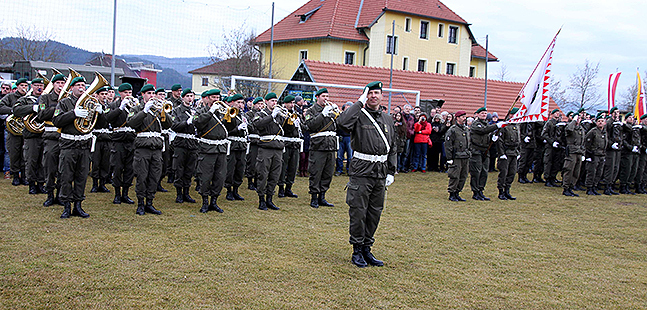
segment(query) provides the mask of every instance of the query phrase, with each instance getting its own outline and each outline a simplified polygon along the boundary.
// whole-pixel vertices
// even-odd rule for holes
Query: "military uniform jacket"
[[[132,127],[128,125],[128,117],[129,113],[128,109],[124,110],[119,110],[121,103],[122,99],[120,98],[109,104],[109,109],[106,110],[106,118],[110,124],[113,130],[112,137],[112,141],[123,142],[131,142],[135,140],[136,135],[135,131]]]
[[[19,98],[13,108],[13,113],[16,118],[22,119],[27,116],[33,113],[33,106],[38,104],[38,99],[34,96],[24,96]],[[34,133],[30,131],[25,127],[22,132],[23,138],[27,139],[34,138],[41,138],[43,133]]]
[[[470,133],[468,129],[465,125],[461,125],[455,124],[450,127],[445,136],[445,141],[444,145],[446,153],[447,160],[460,159],[467,159],[471,157],[470,144],[471,144]]]
[[[284,149],[284,142],[282,141],[283,131],[281,124],[284,122],[284,117],[278,114],[276,118],[271,117],[272,111],[267,108],[257,112],[252,122],[254,126],[258,131],[258,133],[261,138],[258,143],[259,147],[274,149]]]
[[[584,155],[585,153],[584,141],[585,137],[585,130],[576,122],[578,121],[573,120],[565,126],[565,134],[566,146],[568,154],[573,154]]]
[[[94,129],[92,132],[94,136],[95,136],[97,141],[110,141],[112,140],[112,136],[110,126],[110,124],[104,116],[104,121],[100,123],[99,124],[99,120],[94,127]],[[108,106],[110,104],[103,104],[104,114],[106,110],[107,112]]]
[[[598,129],[597,127],[593,127],[586,135],[585,140],[586,158],[590,158],[593,156],[605,156],[608,142],[606,131]]]
[[[367,115],[362,111],[363,104],[358,101],[341,113],[336,122],[342,130],[350,133],[351,143],[351,147],[353,151],[368,155],[387,155],[386,161],[372,161],[361,159],[354,156],[351,160],[349,175],[352,176],[365,177],[384,178],[388,175],[394,175],[397,167],[397,156],[396,133],[392,117],[380,110],[373,110],[368,107],[364,108],[372,117],[387,139],[388,148],[376,127]]]
[[[0,101],[0,114],[7,115],[9,115],[13,113],[12,111],[14,106],[18,100],[20,98],[24,96],[20,94],[16,91],[8,94],[3,97]]]
[[[647,150],[647,128],[646,126],[642,126],[641,130],[640,128],[641,140],[641,153],[644,154]]]
[[[58,132],[58,128],[53,125],[52,121],[58,102],[58,97],[59,95],[54,92],[52,92],[39,98],[39,104],[38,119],[45,122],[45,130],[42,136],[44,139],[53,140],[59,140],[61,134]]]
[[[173,108],[175,108],[183,104],[183,100],[180,98],[176,98],[172,96],[171,95],[170,101],[172,102],[173,106]]]
[[[235,151],[247,150],[247,134],[246,130],[238,130],[238,126],[243,123],[242,118],[246,116],[237,115],[236,117],[231,120],[231,122],[223,121],[223,123],[227,129],[228,133],[228,138],[231,142],[230,146],[230,150]]]
[[[529,123],[523,123],[519,124],[519,127],[520,137],[523,142],[522,143],[523,147],[527,149],[535,149],[537,145],[536,141],[534,128],[535,124],[536,123],[532,123],[528,122]],[[525,142],[526,138],[527,137],[529,138],[529,142]],[[500,153],[498,154],[502,154],[504,153]]]
[[[588,133],[595,125],[593,121],[591,120],[582,120],[580,124],[580,127],[581,125],[585,132],[586,133]]]
[[[556,141],[560,144],[559,147],[563,147],[566,145],[565,130],[567,123],[563,122],[559,122],[555,124],[555,134],[556,138],[553,140]]]
[[[256,113],[260,111],[253,109],[249,111],[245,114],[245,115],[248,121],[248,136],[250,143],[250,144],[254,145],[258,144],[259,139],[258,138],[258,131],[255,127],[252,122],[255,118]]]
[[[220,120],[222,119],[222,115],[216,110],[215,115],[211,113],[209,107],[203,106],[197,110],[194,120],[195,127],[197,131],[196,137],[197,136],[199,144],[199,152],[208,154],[227,153],[228,145],[229,143],[227,139],[228,135],[228,131],[225,126]]]
[[[622,130],[625,123],[618,121],[613,121],[613,118],[608,118],[606,125],[606,130],[608,137],[608,144],[607,146],[608,150],[616,151],[612,147],[613,143],[618,143],[619,147],[622,148],[623,141]]]
[[[622,151],[627,152],[632,152],[634,146],[641,147],[641,140],[640,129],[643,127],[640,125],[624,124],[622,132],[623,139],[622,140]]]
[[[195,134],[196,132],[194,124],[187,124],[188,117],[193,117],[193,114],[191,108],[183,104],[182,104],[172,110],[171,114],[172,124],[171,129],[178,134],[172,142],[173,147],[177,147],[192,150],[198,150],[198,142],[195,138]]]
[[[301,139],[301,135],[300,130],[295,124],[289,124],[289,120],[286,120],[283,125],[284,137],[291,140],[292,141],[284,141],[285,147],[288,148],[295,148],[299,149],[301,146],[301,142],[296,140]]]
[[[139,105],[133,108],[128,115],[127,125],[135,130],[137,134],[133,144],[137,148],[146,148],[154,150],[162,150],[164,147],[164,141],[161,134],[163,129],[168,129],[171,125],[171,119],[165,115],[159,117],[157,113],[149,112],[144,112],[144,104],[143,101]],[[150,135],[148,137],[144,135]]]
[[[336,126],[335,119],[329,117],[325,117],[322,113],[324,107],[316,103],[307,110],[305,118],[305,125],[311,135],[310,146],[310,150],[319,151],[336,151],[338,148],[338,139],[336,135]]]
[[[498,150],[498,154],[500,155],[504,154],[509,157],[513,156],[515,157],[520,155],[520,151],[521,139],[519,127],[521,125],[513,123],[508,125],[500,130],[499,134],[499,138],[496,145]],[[525,122],[522,126],[527,125]]]
[[[541,136],[545,142],[548,147],[552,147],[553,143],[555,142],[557,137],[556,134],[556,129],[557,119],[549,119],[544,125],[542,130],[541,132]]]
[[[535,141],[537,148],[540,148],[544,146],[546,142],[544,142],[544,137],[543,139],[542,133],[544,126],[546,122],[544,121],[540,121],[533,123],[533,129],[534,133]]]
[[[482,120],[477,118],[472,124],[470,128],[471,138],[471,145],[472,150],[480,151],[483,152],[487,150],[490,146],[491,137],[491,133],[495,131],[499,127],[495,124],[488,125],[486,120]]]
[[[53,124],[60,129],[61,137],[59,141],[59,145],[61,149],[76,148],[85,148],[89,149],[92,141],[91,137],[91,133],[87,134],[82,133],[76,129],[74,122],[77,118],[74,111],[78,98],[71,94],[69,96],[63,99],[58,103],[52,119]],[[100,113],[97,117],[97,123],[101,124],[106,122],[105,115]],[[71,137],[72,135],[76,139],[69,139],[66,137]]]

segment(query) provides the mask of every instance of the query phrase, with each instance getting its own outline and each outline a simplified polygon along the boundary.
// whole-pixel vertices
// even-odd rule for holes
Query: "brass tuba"
[[[91,95],[108,84],[107,80],[99,73],[95,71],[95,78],[90,86],[80,97],[77,101],[75,107],[88,110],[89,112],[88,116],[84,118],[77,117],[74,121],[75,128],[80,132],[84,134],[90,133],[94,127],[96,123],[98,115],[96,111],[97,107],[102,104],[95,98]]]
[[[58,99],[59,102],[63,99],[69,96],[70,91],[69,90],[71,82],[74,78],[79,77],[82,75],[80,74],[71,68],[68,68],[69,72],[69,74],[67,78],[67,80],[60,93]]]
[[[24,125],[27,130],[33,133],[39,134],[44,132],[44,128],[45,126],[44,122],[39,122],[36,118],[38,113],[31,113],[24,117],[23,120]],[[39,73],[37,73],[37,77],[43,79],[45,85],[45,89],[43,91],[41,95],[46,95],[53,90],[53,83],[50,83],[50,80],[46,77]],[[52,69],[55,75],[60,73],[57,69]],[[27,96],[31,96],[33,88],[28,92]],[[36,100],[34,100],[35,105]]]
[[[11,115],[6,118],[6,127],[7,131],[16,136],[22,136],[22,132],[24,128],[24,123],[13,115]]]

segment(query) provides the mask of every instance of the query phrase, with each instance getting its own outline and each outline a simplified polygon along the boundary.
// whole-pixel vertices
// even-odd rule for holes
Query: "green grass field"
[[[26,187],[11,187],[9,180],[0,180],[0,309],[31,308],[85,309],[89,308],[182,309],[210,308],[233,309],[576,309],[632,309],[647,308],[647,196],[628,196],[567,198],[561,195],[561,189],[514,183],[511,192],[519,200],[501,202],[496,199],[496,174],[491,174],[485,194],[492,198],[493,202],[450,203],[447,199],[445,174],[398,174],[388,193],[387,205],[377,232],[373,253],[387,264],[383,267],[357,268],[350,263],[351,247],[348,243],[348,216],[344,188],[348,177],[335,177],[327,197],[336,207],[313,209],[308,206],[307,179],[299,177],[295,186],[299,199],[275,198],[280,211],[258,211],[255,193],[245,189],[240,192],[248,201],[241,202],[219,201],[225,213],[199,214],[200,204],[174,204],[174,193],[159,194],[154,203],[165,214],[136,216],[134,205],[112,205],[112,194],[88,194],[83,208],[92,216],[88,219],[59,219],[62,207],[41,207],[46,195],[28,196]],[[469,186],[463,196],[469,198]]]

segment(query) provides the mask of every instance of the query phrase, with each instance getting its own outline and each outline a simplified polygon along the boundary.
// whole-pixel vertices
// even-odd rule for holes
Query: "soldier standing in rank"
[[[57,127],[53,126],[52,119],[58,103],[58,98],[61,91],[65,84],[65,76],[61,74],[56,74],[49,83],[53,83],[53,89],[49,94],[42,96],[39,100],[39,104],[38,119],[44,122],[44,130],[43,137],[44,141],[43,154],[43,165],[46,182],[46,189],[48,196],[42,206],[48,207],[59,203],[60,184],[57,184],[57,179],[60,153],[59,142],[60,134]],[[55,196],[54,192],[55,188],[57,192]]]
[[[375,241],[374,235],[379,223],[384,204],[387,187],[393,183],[397,165],[396,133],[392,117],[381,110],[380,105],[382,98],[382,82],[372,82],[366,86],[363,93],[356,103],[346,109],[337,120],[341,129],[351,134],[351,144],[354,151],[350,166],[346,200],[349,207],[349,241],[353,248],[351,260],[357,267],[376,266],[384,266],[383,262],[375,258],[371,252],[371,248]]]
[[[200,193],[202,197],[202,206],[200,210],[201,214],[212,210],[221,213],[224,211],[217,205],[217,200],[224,184],[227,172],[227,157],[230,142],[227,138],[228,133],[227,129],[223,123],[225,115],[220,113],[219,109],[221,107],[216,100],[220,93],[215,90],[209,90],[205,94],[203,101],[204,106],[200,107],[192,121],[188,118],[187,123],[193,122],[197,131],[199,146],[199,153],[198,168],[200,172],[201,184]],[[211,201],[208,200],[211,195]]]
[[[557,140],[556,131],[556,125],[561,119],[561,113],[558,109],[554,109],[551,113],[550,118],[544,125],[541,136],[545,142],[545,147],[543,160],[544,164],[544,172],[545,186],[550,187],[557,187],[553,178],[559,169],[555,163],[557,160],[557,152],[560,144]]]
[[[232,96],[231,107],[238,109],[238,114],[228,122],[224,123],[228,131],[228,136],[227,138],[230,142],[230,150],[227,159],[227,173],[225,183],[227,190],[226,200],[245,200],[239,195],[238,190],[243,181],[245,169],[245,158],[247,147],[247,123],[242,112],[245,104],[243,95],[237,94]]]
[[[585,112],[583,108],[577,111],[581,118],[580,125],[584,130],[585,136],[595,125],[591,119],[591,115]],[[575,189],[578,190],[585,190],[581,187],[585,187],[586,177],[586,170],[587,172],[586,165],[589,163],[585,160],[581,164],[580,176],[576,184]]]
[[[510,195],[510,188],[516,174],[518,161],[520,157],[521,138],[518,124],[513,123],[501,128],[498,135],[499,137],[496,146],[498,150],[499,157],[497,162],[499,171],[497,186],[499,193],[498,198],[501,200],[516,200],[516,198]],[[506,120],[515,114],[520,109],[514,108],[507,113]]]
[[[536,140],[534,134],[535,133],[533,128],[534,123],[530,122],[519,124],[520,136],[523,142],[521,144],[521,150],[520,159],[518,165],[518,169],[519,173],[518,178],[518,182],[522,184],[531,183],[533,182],[527,178],[527,174],[528,174],[532,166],[535,153],[536,145]]]
[[[605,164],[602,184],[606,186],[604,194],[607,195],[617,195],[620,193],[613,191],[613,185],[617,178],[619,170],[621,157],[620,150],[623,144],[622,133],[624,124],[620,119],[620,113],[617,107],[610,108],[609,116],[606,122],[606,131],[608,139],[607,150],[605,157]]]
[[[578,113],[573,116],[571,121],[564,127],[565,147],[564,172],[563,175],[563,195],[573,197],[579,197],[579,195],[574,193],[573,189],[576,183],[579,178],[579,174],[581,170],[581,166],[585,156],[584,140],[586,134],[584,130],[580,125],[580,114]]]
[[[253,125],[258,131],[259,136],[257,161],[256,162],[256,172],[258,180],[257,189],[257,193],[259,197],[259,209],[264,210],[271,209],[276,210],[280,209],[272,201],[274,190],[279,180],[282,164],[282,155],[284,147],[283,138],[283,130],[280,124],[284,122],[284,118],[281,114],[281,109],[277,105],[278,99],[276,93],[270,93],[265,96],[266,107],[256,114],[253,121]]]
[[[132,85],[128,83],[123,83],[118,88],[120,98],[110,104],[106,114],[106,118],[113,130],[112,135],[112,147],[110,160],[113,172],[113,186],[116,193],[112,204],[121,204],[122,202],[128,204],[134,204],[134,202],[128,195],[134,176],[133,164],[134,156],[134,142],[136,135],[135,130],[128,125],[127,119],[132,107],[139,104],[138,100],[132,96]]]
[[[247,178],[248,182],[248,190],[256,190],[257,181],[256,164],[257,157],[258,153],[258,147],[259,137],[258,132],[252,124],[248,124],[248,128],[249,148],[246,155],[246,170],[245,174]],[[265,104],[263,97],[258,97],[253,100],[253,108],[245,114],[247,120],[253,120],[258,112],[262,109]]]
[[[185,202],[192,203],[196,202],[189,194],[192,178],[195,172],[198,152],[198,142],[195,135],[195,127],[192,122],[195,112],[191,106],[194,100],[195,93],[190,89],[185,89],[182,93],[183,104],[174,108],[171,114],[172,124],[171,129],[177,134],[172,143],[174,149],[173,160],[173,169],[175,172],[174,184],[177,195],[175,203],[181,203]]]
[[[597,192],[596,188],[601,179],[604,170],[605,154],[608,142],[605,129],[606,121],[602,115],[598,115],[596,118],[596,126],[591,129],[585,136],[585,157],[587,172],[587,176],[585,184],[587,188],[587,195],[601,195]]]
[[[162,134],[162,130],[171,126],[171,119],[165,115],[162,107],[154,107],[154,100],[150,100],[154,95],[154,86],[150,84],[146,84],[141,89],[143,102],[131,110],[128,115],[128,125],[137,132],[134,144],[135,148],[133,165],[137,177],[136,186],[136,191],[138,203],[136,214],[143,215],[147,212],[160,216],[161,212],[152,205],[157,191],[157,185],[161,175],[163,162],[162,155],[164,145]]]
[[[463,188],[467,178],[469,166],[469,162],[471,155],[471,149],[470,144],[471,142],[469,130],[465,124],[467,117],[466,112],[461,110],[455,113],[455,124],[450,127],[446,133],[444,146],[446,152],[449,182],[448,186],[449,198],[450,201],[466,201],[459,194]]]
[[[632,112],[625,115],[625,123],[622,132],[623,140],[622,138],[621,158],[618,176],[620,183],[620,194],[629,194],[634,195],[635,193],[629,190],[629,185],[634,181],[638,165],[641,144],[640,137],[641,139],[640,131],[641,125],[635,124],[635,118]]]
[[[545,121],[532,122],[534,135],[534,140],[536,144],[536,148],[534,153],[533,162],[533,183],[545,183],[545,181],[542,177],[544,170],[544,163],[543,161],[546,142],[544,140],[541,134],[545,123]]]
[[[85,79],[82,77],[77,77],[72,80],[70,84],[71,92],[68,97],[64,98],[58,103],[52,120],[53,124],[61,130],[60,137],[60,151],[59,180],[61,188],[60,193],[60,199],[63,204],[64,208],[61,218],[68,218],[71,216],[77,216],[85,218],[90,217],[82,208],[82,202],[85,198],[84,192],[90,165],[90,150],[92,139],[92,133],[84,134],[77,129],[74,123],[77,118],[84,118],[88,116],[89,111],[76,106],[76,102],[86,89]],[[100,104],[95,112],[98,113],[97,123],[101,124],[105,122],[102,106]],[[74,202],[74,209],[71,211],[71,203]]]
[[[25,178],[23,152],[23,137],[20,135],[15,135],[7,130],[5,145],[9,154],[10,164],[10,172],[13,177],[12,186],[18,186],[22,184],[26,185],[28,184]],[[27,78],[21,78],[16,81],[16,90],[4,96],[0,102],[0,114],[8,115],[12,114],[12,110],[18,99],[26,95],[29,85]]]
[[[305,124],[310,133],[309,177],[309,192],[311,196],[310,206],[317,209],[319,206],[332,207],[335,206],[325,200],[325,192],[329,189],[335,169],[338,144],[338,139],[336,131],[335,117],[333,103],[328,102],[329,94],[327,88],[322,88],[316,92],[316,103],[306,111]]]
[[[471,155],[469,168],[471,179],[470,183],[474,200],[488,201],[491,199],[483,195],[483,191],[487,182],[489,162],[489,154],[488,149],[491,145],[491,141],[496,142],[495,137],[491,134],[499,128],[501,128],[507,124],[506,122],[499,122],[495,124],[488,125],[487,120],[487,111],[485,107],[481,107],[475,111],[476,117],[470,128],[471,148]]]
[[[183,91],[181,84],[173,84],[171,88],[171,95],[170,100],[173,104],[174,108],[181,105],[183,102],[182,96],[181,95]]]
[[[109,178],[110,168],[110,160],[112,145],[111,131],[109,128],[109,122],[104,122],[106,123],[96,125],[92,131],[94,136],[93,141],[93,145],[91,149],[92,157],[92,168],[91,175],[93,179],[93,187],[91,188],[91,192],[109,193],[110,192],[105,185]],[[107,110],[108,108],[108,94],[109,86],[105,86],[95,92],[95,96],[102,106],[102,109]]]
[[[22,132],[24,143],[23,155],[25,163],[25,170],[26,178],[29,184],[29,194],[43,194],[47,192],[44,187],[45,179],[44,172],[42,168],[43,142],[42,134],[29,131],[26,125]],[[42,78],[37,78],[31,81],[32,89],[31,96],[24,96],[18,99],[13,109],[13,115],[19,119],[22,119],[29,115],[34,114],[39,111],[39,99],[45,86]]]
[[[160,179],[158,183],[157,190],[159,192],[167,192],[169,191],[162,187],[161,182],[164,177],[167,176],[168,171],[168,167],[172,165],[172,154],[171,150],[169,133],[169,129],[163,129],[162,132],[164,143],[163,159],[162,172]],[[155,97],[162,101],[166,101],[167,94],[164,88],[160,87],[155,90]]]
[[[284,136],[285,150],[283,154],[283,162],[279,179],[279,189],[278,196],[279,198],[286,197],[299,198],[296,194],[293,193],[292,189],[295,179],[299,161],[300,153],[303,144],[303,140],[301,137],[300,118],[294,108],[294,96],[289,95],[284,98],[284,107],[288,112],[289,114],[283,126]],[[293,119],[291,115],[297,115]]]
[[[640,153],[638,161],[639,162],[635,179],[635,192],[638,194],[647,194],[645,187],[647,182],[647,130],[647,114],[643,114],[640,118],[640,136],[641,134],[640,140],[641,142]]]

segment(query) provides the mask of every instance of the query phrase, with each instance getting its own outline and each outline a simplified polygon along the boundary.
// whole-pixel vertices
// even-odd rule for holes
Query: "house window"
[[[449,34],[448,43],[457,44],[458,28],[459,27],[453,26],[449,26]]]
[[[439,22],[438,29],[438,38],[443,38],[444,34],[444,24],[440,23]]]
[[[408,70],[408,62],[409,58],[408,57],[404,57],[403,59],[403,63],[402,68],[404,70]]]
[[[427,71],[426,70],[426,65],[427,61],[423,59],[419,59],[418,62],[418,71],[423,72]]]
[[[299,60],[303,60],[308,59],[308,51],[306,50],[301,50],[299,53]]]
[[[455,71],[455,68],[456,64],[452,63],[447,63],[447,67],[446,74],[450,75],[454,75]]]
[[[397,55],[397,37],[398,36],[394,37],[390,35],[387,35],[387,40],[386,53],[389,54],[393,54]]]
[[[405,32],[411,32],[411,25],[412,21],[411,18],[407,18],[409,17],[405,18]]]
[[[420,28],[420,38],[423,39],[428,39],[429,22],[427,21],[421,21]]]
[[[435,73],[441,73],[441,69],[442,63],[441,61],[437,61],[436,64]]]
[[[201,87],[202,86],[208,86],[208,77],[202,77]]]
[[[469,77],[475,77],[476,69],[474,66],[470,66]]]
[[[353,52],[345,52],[345,64],[352,65],[354,64],[355,53]]]

